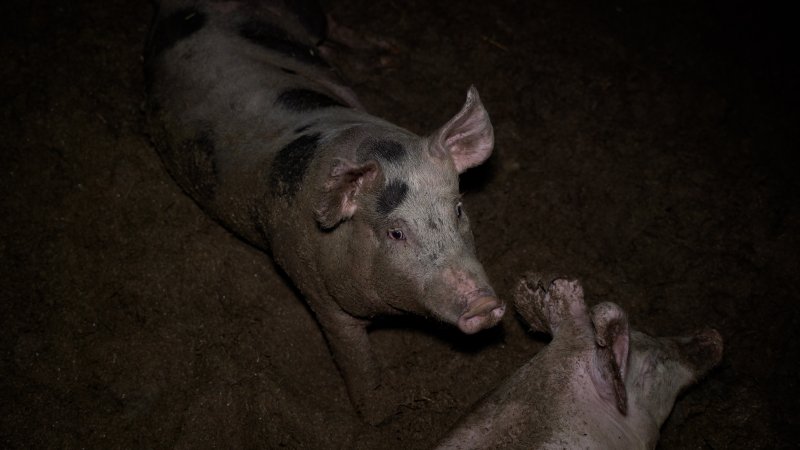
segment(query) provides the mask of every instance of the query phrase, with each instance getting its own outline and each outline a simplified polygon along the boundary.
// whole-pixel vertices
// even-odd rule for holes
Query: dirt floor
[[[660,448],[788,448],[798,446],[798,269],[798,103],[797,30],[790,11],[743,1],[656,1],[504,0],[481,2],[336,0],[329,6],[341,23],[393,39],[404,48],[394,69],[364,74],[353,87],[371,111],[419,133],[432,132],[460,108],[469,84],[476,84],[495,125],[496,150],[489,164],[461,178],[480,256],[498,292],[507,297],[521,274],[530,269],[567,272],[582,278],[590,303],[611,300],[623,306],[638,329],[665,336],[712,325],[725,336],[724,362],[701,383],[681,396],[662,432]],[[404,401],[396,418],[380,428],[365,426],[356,418],[317,324],[301,299],[267,256],[243,243],[205,215],[169,178],[143,130],[142,49],[152,11],[150,3],[115,0],[71,2],[10,0],[2,3],[0,162],[0,448],[428,448],[478,399],[543,346],[510,313],[499,328],[467,338],[448,326],[420,320],[386,321],[370,333],[385,375]]]

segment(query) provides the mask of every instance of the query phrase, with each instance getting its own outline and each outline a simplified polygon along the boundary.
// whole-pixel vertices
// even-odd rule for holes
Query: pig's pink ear
[[[628,359],[629,350],[630,332],[627,318],[625,313],[617,304],[605,302],[594,306],[591,311],[591,318],[594,325],[597,348],[596,355],[596,363],[592,378],[601,396],[616,403],[617,408],[624,416],[627,412],[627,395],[624,382]]]
[[[476,88],[472,85],[468,91],[466,101],[461,110],[432,136],[431,151],[435,156],[441,156],[449,154],[455,164],[456,169],[459,174],[470,168],[481,164],[490,156],[493,149],[494,141],[493,128],[488,113],[482,104]]]
[[[360,166],[350,161],[337,157],[333,162],[329,176],[324,185],[315,209],[315,217],[321,228],[326,229],[333,228],[343,221],[352,217],[357,208],[356,196],[377,177],[380,171],[378,164],[374,161],[368,161]]]

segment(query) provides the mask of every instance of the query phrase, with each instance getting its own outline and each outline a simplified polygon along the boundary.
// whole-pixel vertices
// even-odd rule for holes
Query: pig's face
[[[347,247],[349,278],[353,283],[342,291],[343,296],[354,289],[360,291],[360,297],[374,304],[386,304],[396,311],[429,314],[456,325],[465,333],[473,333],[496,324],[502,317],[505,307],[496,297],[481,266],[477,261],[468,219],[458,191],[458,175],[468,169],[482,163],[490,156],[493,146],[493,129],[474,87],[469,90],[465,104],[451,120],[428,137],[422,138],[395,127],[388,128],[380,124],[354,127],[341,134],[333,147],[353,149],[343,153],[352,158],[336,157],[321,192],[314,215],[322,229],[334,229],[344,222],[350,236],[341,239]],[[328,284],[341,283],[336,279]]]
[[[391,161],[381,161],[383,184],[367,201],[373,204],[363,206],[363,219],[373,234],[376,244],[372,254],[371,277],[375,284],[381,286],[380,292],[383,300],[398,309],[427,313],[458,326],[464,333],[473,333],[497,323],[503,315],[504,307],[496,297],[481,266],[476,259],[473,238],[467,215],[458,190],[458,175],[451,159],[431,157],[426,148],[427,142],[398,142],[398,149],[403,148],[403,156]]]
[[[677,395],[684,389],[694,383],[720,361],[722,354],[722,339],[717,331],[709,329],[689,337],[655,338],[636,331],[631,331],[631,351],[625,384],[632,407],[648,413],[660,424],[665,421],[671,410]]]

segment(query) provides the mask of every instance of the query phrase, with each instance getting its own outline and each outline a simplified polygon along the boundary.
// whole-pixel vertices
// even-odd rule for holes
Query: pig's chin
[[[490,296],[485,296],[476,299],[470,302],[466,311],[458,318],[457,323],[458,328],[465,334],[472,334],[495,325],[502,319],[505,311],[505,304],[499,301],[496,297]]]

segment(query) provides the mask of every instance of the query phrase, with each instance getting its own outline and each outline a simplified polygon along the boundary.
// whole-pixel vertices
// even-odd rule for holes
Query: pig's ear
[[[630,337],[630,332],[627,318],[625,313],[617,304],[605,302],[592,307],[591,318],[594,325],[597,348],[595,370],[592,378],[600,394],[608,400],[614,401],[618,409],[624,416],[627,412],[627,395],[624,382],[628,360]]]
[[[482,104],[476,88],[472,85],[467,94],[466,102],[460,111],[448,122],[432,135],[431,152],[436,156],[450,155],[454,162],[456,169],[459,174],[470,168],[481,164],[490,156],[493,149],[494,141],[493,128],[488,113]]]
[[[344,159],[336,158],[333,163],[328,177],[324,185],[315,209],[315,217],[321,228],[326,229],[333,228],[343,221],[352,217],[357,208],[356,196],[367,186],[372,183],[379,174],[380,170],[378,164],[373,160],[360,165]]]

